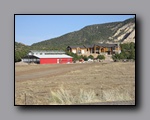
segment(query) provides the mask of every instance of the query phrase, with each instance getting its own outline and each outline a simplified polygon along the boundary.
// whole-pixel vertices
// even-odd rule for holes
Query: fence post
[[[101,98],[103,102],[104,100],[103,91],[103,87],[101,86],[100,90],[101,88]]]
[[[25,94],[25,106],[26,104],[26,92]]]

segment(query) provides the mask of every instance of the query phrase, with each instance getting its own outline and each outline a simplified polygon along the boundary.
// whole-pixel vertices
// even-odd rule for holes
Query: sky
[[[134,15],[15,15],[15,40],[16,42],[20,42],[27,45],[31,45],[34,43],[40,42],[45,40],[61,36],[70,32],[73,32],[81,29],[86,26],[96,24],[108,23],[110,22],[123,21],[129,18],[132,18],[136,16]]]

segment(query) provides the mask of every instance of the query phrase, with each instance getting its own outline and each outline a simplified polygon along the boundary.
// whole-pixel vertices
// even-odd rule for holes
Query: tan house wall
[[[80,51],[81,49],[81,54],[86,54],[87,53],[87,49],[85,49],[81,48]]]
[[[71,52],[76,53],[77,53],[77,50],[75,49],[71,49]]]
[[[117,46],[115,49],[116,50],[120,50],[121,50],[120,46],[119,49],[118,48]]]
[[[96,46],[96,45],[92,48],[78,48],[80,47],[70,49],[70,53],[71,52],[75,53],[79,55],[87,55],[85,56],[94,55],[92,56],[96,57],[100,54],[104,55],[107,54],[119,53],[120,50],[121,53],[121,49],[119,46],[119,51],[118,52],[118,47],[114,48],[116,49],[111,48]],[[78,51],[81,51],[81,53],[79,54],[78,53]]]

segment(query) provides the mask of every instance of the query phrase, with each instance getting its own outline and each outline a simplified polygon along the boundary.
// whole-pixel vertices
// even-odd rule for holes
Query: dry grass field
[[[109,63],[89,63],[67,64],[43,65],[15,65],[15,105],[51,105],[82,104],[89,103],[91,104],[103,102],[104,103],[115,101],[135,101],[135,62],[111,62]]]

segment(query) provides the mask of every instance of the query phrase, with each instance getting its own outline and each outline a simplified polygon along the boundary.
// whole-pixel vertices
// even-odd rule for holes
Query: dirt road
[[[39,69],[38,70],[36,66],[31,66],[34,68],[27,70],[26,69],[23,71],[16,71],[15,74],[15,79],[16,81],[21,80],[25,80],[38,79],[44,77],[49,77],[62,75],[67,73],[68,72],[76,70],[81,70],[86,69],[92,65],[90,64],[75,64],[77,65],[71,64],[61,64],[57,65],[41,65]],[[29,65],[25,66],[23,67],[29,67]],[[20,67],[22,66],[17,66]]]

